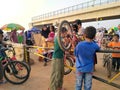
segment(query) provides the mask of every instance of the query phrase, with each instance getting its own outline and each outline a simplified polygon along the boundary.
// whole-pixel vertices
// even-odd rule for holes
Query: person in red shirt
[[[112,53],[112,62],[113,70],[116,70],[114,71],[119,72],[120,64],[120,53]],[[117,34],[116,33],[113,37],[112,41],[109,43],[108,42],[108,47],[110,47],[114,49],[115,50],[119,50],[120,48],[119,35]]]

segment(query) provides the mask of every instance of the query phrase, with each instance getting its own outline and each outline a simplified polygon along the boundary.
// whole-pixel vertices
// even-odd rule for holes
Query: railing
[[[46,18],[47,18],[61,14],[69,13],[70,12],[82,9],[90,7],[93,7],[99,5],[108,4],[114,2],[119,2],[120,0],[94,0],[90,1],[76,5],[68,7],[55,11],[47,13],[33,17],[32,16],[32,21],[41,20],[45,19]]]

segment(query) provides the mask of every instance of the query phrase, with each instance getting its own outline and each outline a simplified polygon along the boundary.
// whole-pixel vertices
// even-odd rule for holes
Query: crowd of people
[[[89,26],[84,29],[83,29],[81,20],[75,20],[75,21],[72,25],[72,30],[73,36],[71,42],[74,49],[74,55],[76,59],[76,90],[82,90],[82,83],[84,83],[84,90],[91,90],[92,84],[92,77],[95,65],[96,51],[99,51],[102,46],[100,46],[105,35],[110,36],[110,41],[111,42],[107,43],[106,47],[112,48],[116,50],[118,50],[120,46],[120,24],[118,25],[118,29],[116,32],[114,29],[110,31],[105,30],[96,30],[96,28],[92,26]],[[50,85],[49,90],[63,90],[63,86],[64,70],[64,52],[60,47],[57,36],[55,27],[52,25],[49,27],[45,25],[44,24],[41,31],[40,29],[40,34],[45,38],[46,46],[48,41],[54,43],[54,50],[52,58],[52,70],[50,80]],[[32,31],[29,30],[29,31],[19,33],[18,34],[16,30],[14,30],[10,33],[6,33],[8,34],[6,36],[5,34],[3,40],[10,40],[15,43],[20,43],[30,45],[34,45],[34,41],[32,37]],[[113,60],[112,61],[113,69],[119,72],[120,62],[120,54],[113,53],[112,56]],[[6,83],[5,82],[3,79],[2,68],[1,61],[0,63],[0,84]],[[61,33],[62,37],[65,37],[67,33],[67,28],[63,27],[62,26]],[[0,32],[0,42],[2,41],[3,33],[1,29]],[[45,63],[44,64],[45,67],[47,64],[47,60],[48,59],[44,58]],[[44,52],[43,54],[46,58],[47,56],[48,52]]]
[[[118,50],[120,49],[116,47],[120,47],[119,34],[118,32],[120,31],[120,23],[118,26],[118,31],[114,31],[114,34],[113,31],[108,33],[108,31],[107,30],[101,31],[97,31],[95,27],[89,26],[84,29],[82,29],[82,24],[80,20],[76,20],[75,23],[76,21],[75,26],[73,23],[73,39],[72,43],[74,44],[74,55],[76,59],[76,85],[75,90],[82,90],[82,85],[84,85],[84,90],[91,90],[92,86],[92,76],[94,71],[95,65],[96,53],[98,51],[102,48],[101,45],[103,37],[107,35],[109,37],[110,35],[109,42],[110,43],[107,43],[106,47],[112,48],[116,50]],[[64,72],[64,66],[62,66],[64,57],[64,54],[58,43],[58,41],[55,37],[54,45],[54,49],[52,65],[52,71],[50,81],[50,86],[49,90],[64,90],[63,86],[62,88],[63,83],[63,79],[64,75],[63,70]],[[112,67],[117,73],[119,72],[120,62],[120,54],[118,53],[113,53],[112,56]],[[61,28],[62,36],[65,36],[67,33],[65,28]],[[96,33],[100,33],[98,32],[102,32],[102,36],[99,36],[99,38],[97,41],[96,37]],[[81,36],[81,33],[83,37],[78,37]],[[111,34],[112,32],[112,36]],[[76,43],[73,43],[74,42]],[[85,84],[82,84],[83,83]]]

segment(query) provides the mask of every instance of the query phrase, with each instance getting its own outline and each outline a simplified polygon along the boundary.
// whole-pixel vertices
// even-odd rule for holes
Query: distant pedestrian
[[[23,31],[19,33],[18,34],[18,43],[24,44],[24,31]]]
[[[76,90],[82,90],[82,84],[84,80],[84,90],[91,90],[92,82],[92,74],[94,70],[94,59],[96,51],[98,51],[100,48],[99,47],[93,40],[95,37],[96,33],[96,29],[94,27],[90,26],[86,28],[83,35],[84,35],[85,39],[85,41],[82,41],[78,43],[76,47],[74,52],[76,59]]]
[[[48,34],[48,38],[45,40],[48,42],[53,42],[54,40],[55,33],[55,29],[54,26],[50,26],[50,33]]]
[[[29,30],[27,31],[25,31],[25,37],[24,38],[27,45],[34,45],[34,41],[32,36],[32,32]]]
[[[18,43],[17,32],[17,30],[15,29],[13,30],[12,31],[10,36],[10,40],[14,43]]]
[[[104,33],[100,30],[96,33],[96,41],[97,41],[99,46],[101,47],[101,45],[103,38]]]
[[[46,44],[45,46],[48,47],[50,46],[50,44],[53,45],[55,33],[55,29],[54,26],[50,26],[50,32],[47,39],[45,40]],[[49,53],[47,53],[51,50],[44,50],[43,56],[44,55],[46,57],[47,57]],[[47,64],[47,60],[48,61],[45,57],[44,59],[44,63],[45,61],[44,66],[48,65]],[[53,44],[51,44],[51,43],[52,43]],[[52,52],[51,53],[52,55]]]
[[[82,29],[82,21],[78,19],[76,20],[75,21],[76,26],[77,24],[78,34],[83,34]]]
[[[44,38],[48,38],[48,36],[50,32],[50,31],[45,24],[42,29],[41,34]]]
[[[83,41],[84,40],[83,36],[84,32],[84,28],[82,26],[82,21],[80,19],[76,19],[78,20],[75,20],[75,23],[77,26],[78,31],[77,29],[78,32],[77,33],[79,37],[79,41]]]

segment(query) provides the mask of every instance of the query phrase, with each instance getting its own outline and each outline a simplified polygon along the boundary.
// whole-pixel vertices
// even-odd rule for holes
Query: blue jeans
[[[120,66],[120,58],[117,58],[113,57],[112,62],[113,69],[118,70],[119,70]]]
[[[84,90],[91,90],[92,82],[92,73],[82,73],[84,72],[80,73],[82,72],[77,72],[76,75],[76,90],[82,90],[82,84],[84,80]]]

